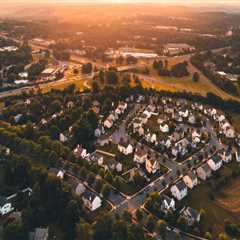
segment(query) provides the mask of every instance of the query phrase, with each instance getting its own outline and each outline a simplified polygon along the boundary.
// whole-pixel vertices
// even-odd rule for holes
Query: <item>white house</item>
[[[59,141],[63,142],[64,143],[68,141],[68,138],[62,133],[60,133],[59,137]]]
[[[87,190],[83,193],[82,198],[83,202],[86,207],[91,211],[94,211],[102,206],[102,200],[94,193],[90,191]]]
[[[187,185],[183,182],[185,181],[180,180],[180,181],[176,183],[176,184],[172,186],[170,190],[171,190],[172,195],[178,200],[180,201],[181,200],[185,197],[187,196],[188,192]]]
[[[120,141],[118,145],[118,150],[125,155],[128,155],[133,153],[133,146],[129,143],[125,141]]]
[[[161,124],[160,127],[160,131],[164,133],[168,133],[169,131],[169,126],[166,124]]]
[[[58,170],[57,177],[61,179],[61,180],[64,179],[65,173],[65,171],[64,170],[60,170],[59,172]]]
[[[80,158],[80,157],[84,159],[85,158],[86,158],[88,154],[86,149],[82,148],[80,145],[76,145],[78,146],[74,149],[74,153],[75,157]]]
[[[197,175],[193,172],[189,172],[188,174],[183,177],[183,180],[185,184],[186,184],[188,188],[192,189],[198,184],[198,180]]]
[[[141,164],[145,163],[148,155],[147,153],[142,147],[138,146],[136,149],[134,156],[134,162],[136,162],[140,164]]]
[[[75,190],[76,195],[80,196],[81,195],[86,191],[86,187],[84,186],[85,185],[79,182]]]
[[[0,215],[4,216],[5,215],[9,213],[14,210],[14,209],[10,201],[6,198],[2,196],[0,196]]]
[[[215,171],[219,170],[222,166],[222,161],[218,155],[216,155],[214,156],[207,161],[208,165],[210,166],[211,170]]]
[[[166,214],[170,211],[174,212],[176,209],[175,205],[175,201],[174,199],[167,196],[168,195],[163,195],[162,198],[161,207],[161,211],[165,213]]]

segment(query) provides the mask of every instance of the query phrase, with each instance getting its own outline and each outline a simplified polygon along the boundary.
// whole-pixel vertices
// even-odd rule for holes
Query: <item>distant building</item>
[[[172,56],[172,55],[176,55],[184,53],[188,53],[188,52],[190,53],[196,50],[196,48],[190,45],[183,43],[171,43],[164,45],[164,54]]]

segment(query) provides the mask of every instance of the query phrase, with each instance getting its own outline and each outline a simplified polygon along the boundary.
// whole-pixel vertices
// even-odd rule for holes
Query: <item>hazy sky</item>
[[[194,3],[207,4],[211,3],[220,4],[236,4],[240,5],[240,0],[39,0],[6,0],[0,0],[1,5],[2,3],[8,3],[36,3],[34,4],[41,3],[89,3],[155,3],[170,4],[174,4],[176,3],[181,4],[185,4],[183,5]]]

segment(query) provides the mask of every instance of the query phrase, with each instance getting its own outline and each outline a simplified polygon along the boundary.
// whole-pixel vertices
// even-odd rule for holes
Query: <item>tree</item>
[[[92,86],[92,90],[94,94],[98,93],[100,89],[99,85],[97,81],[93,81]]]
[[[77,239],[82,240],[92,240],[93,236],[91,225],[87,223],[79,223],[78,225],[77,223],[76,229],[76,233]]]
[[[177,223],[178,227],[184,231],[186,231],[187,227],[187,224],[186,219],[181,216],[180,216],[177,221]]]
[[[166,235],[166,229],[167,231],[166,226],[167,228],[167,223],[163,220],[159,220],[157,223],[157,230],[160,236],[164,239],[165,239]]]
[[[205,234],[205,238],[209,240],[212,240],[213,238],[211,233],[210,232],[206,232]]]
[[[108,84],[114,85],[118,83],[118,77],[117,72],[113,70],[109,70],[106,74],[106,79]]]
[[[138,208],[136,211],[136,218],[138,222],[141,222],[143,218],[143,214],[142,210]]]
[[[146,225],[147,229],[151,232],[153,232],[155,227],[155,221],[153,216],[152,215],[148,215],[147,219],[146,220]]]
[[[102,192],[101,190],[103,196],[106,198],[108,197],[110,193],[110,189],[111,189],[109,185],[110,184],[104,184],[102,188]]]
[[[82,69],[82,73],[84,74],[88,74],[92,73],[93,68],[92,63],[86,63],[88,64],[83,64]]]
[[[127,223],[122,220],[117,220],[113,225],[112,233],[113,235],[112,240],[120,240],[127,239],[128,237]]]
[[[230,238],[224,233],[220,233],[218,239],[219,240],[230,240]]]
[[[106,214],[105,215],[101,215],[94,224],[93,227],[93,239],[96,240],[102,240],[111,239],[112,235],[112,220],[110,216]]]
[[[12,222],[11,222],[6,225],[3,230],[3,240],[24,240],[28,239],[28,234],[26,230],[20,222],[16,221]]]
[[[192,78],[193,82],[198,82],[200,80],[200,76],[198,72],[196,72],[194,73]]]

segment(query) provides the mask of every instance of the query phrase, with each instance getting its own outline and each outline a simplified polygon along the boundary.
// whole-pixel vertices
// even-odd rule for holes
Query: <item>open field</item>
[[[190,206],[198,210],[203,209],[206,211],[206,215],[203,226],[203,230],[206,232],[211,230],[215,239],[219,233],[224,232],[224,220],[227,219],[234,223],[239,223],[240,218],[239,214],[240,210],[240,185],[240,179],[231,179],[227,185],[220,191],[216,193],[210,188],[210,181],[217,181],[214,179],[207,181],[196,187],[193,191],[189,193],[187,197],[184,201],[184,205]],[[236,163],[232,163],[231,165],[223,167],[220,171],[221,175],[225,176],[230,180],[231,171],[236,165]],[[210,199],[209,194],[214,193],[214,199]]]
[[[195,93],[200,94],[204,96],[209,92],[211,92],[219,96],[224,99],[232,99],[240,101],[240,99],[236,97],[232,96],[220,89],[216,86],[207,78],[190,63],[189,62],[190,56],[188,55],[183,56],[167,58],[169,68],[173,65],[184,61],[188,61],[188,69],[190,73],[190,76],[181,78],[169,77],[165,77],[159,76],[152,66],[152,60],[146,65],[150,71],[150,75],[141,75],[143,87],[149,87],[154,88],[158,90],[163,90],[176,92],[177,91],[183,91]],[[197,83],[192,81],[192,75],[197,71],[200,75],[200,79]],[[143,68],[143,64],[141,62],[139,69]]]

